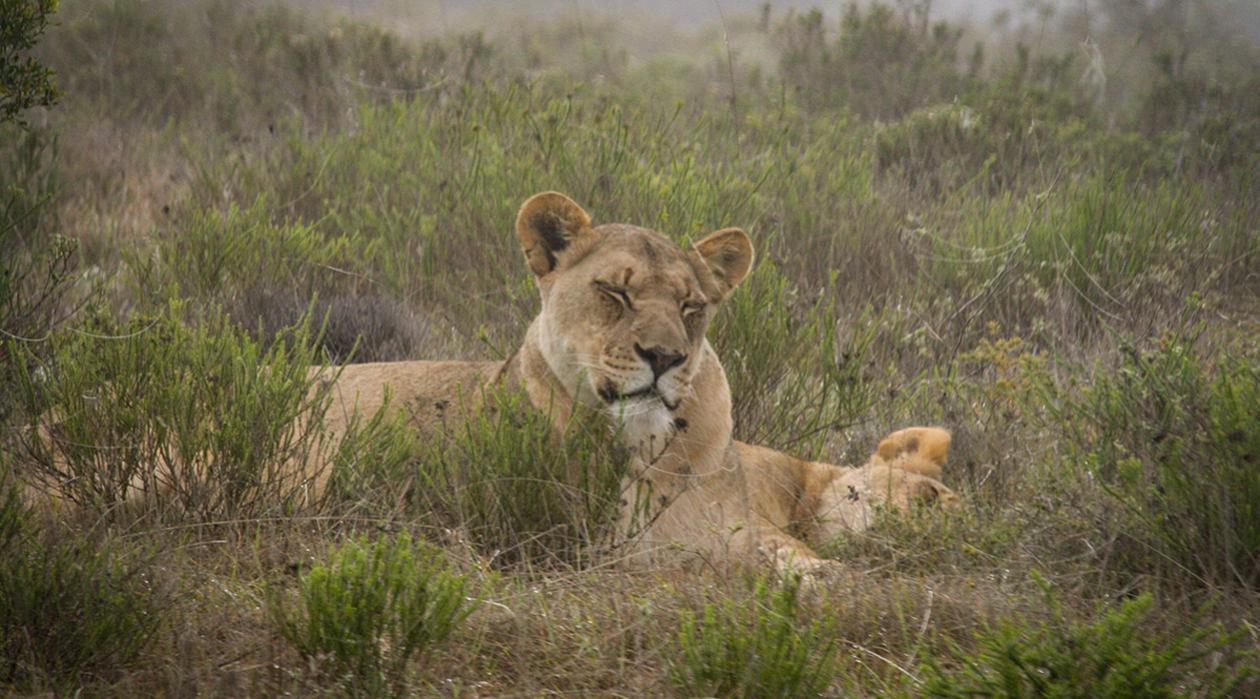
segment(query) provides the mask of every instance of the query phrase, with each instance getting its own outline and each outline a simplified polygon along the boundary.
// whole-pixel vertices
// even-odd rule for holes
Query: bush
[[[229,306],[228,313],[266,347],[282,337],[308,313],[314,318],[323,320],[324,331],[319,339],[320,350],[332,363],[398,361],[416,358],[430,329],[417,315],[409,312],[404,305],[390,298],[374,295],[362,296],[304,297],[295,291],[256,288],[248,290]]]
[[[801,16],[790,16],[780,29],[780,70],[785,82],[794,88],[805,106],[817,109],[840,106],[866,118],[893,119],[924,105],[948,101],[962,93],[974,79],[984,53],[978,44],[967,72],[959,64],[958,49],[963,31],[945,22],[930,23],[926,6],[904,18],[888,5],[876,1],[865,10],[853,1],[845,6],[837,39],[831,44],[826,39],[822,11],[815,9]]]
[[[56,0],[0,0],[0,125],[13,121],[21,123],[21,112],[35,106],[50,106],[56,99],[57,93],[52,81],[52,71],[28,54],[46,30],[49,18],[56,9]]]
[[[914,238],[918,265],[933,282],[965,300],[943,322],[967,347],[990,320],[1038,345],[1065,348],[1102,338],[1107,322],[1139,335],[1151,335],[1181,324],[1204,308],[1186,303],[1188,297],[1251,293],[1248,267],[1260,249],[1242,221],[1224,213],[1225,201],[1195,184],[1164,181],[1147,186],[1099,173],[1075,177],[1043,193],[966,198],[965,212],[936,211],[931,220],[909,233]]]
[[[401,692],[412,660],[425,657],[445,641],[476,608],[478,603],[468,597],[469,580],[452,570],[439,551],[404,534],[371,542],[355,538],[333,552],[326,563],[314,567],[301,580],[295,609],[278,594],[273,594],[268,606],[270,616],[282,634],[302,656],[316,662],[322,676],[329,679],[349,678],[357,688],[378,689],[386,682]]]
[[[325,450],[321,419],[331,399],[325,382],[314,383],[308,368],[319,361],[306,323],[265,351],[220,316],[211,316],[195,327],[184,324],[177,304],[158,315],[119,324],[104,319],[53,337],[52,359],[46,363],[32,357],[21,365],[20,383],[30,424],[24,446],[38,476],[60,496],[77,503],[105,509],[147,495],[162,512],[177,512],[204,521],[287,514],[310,501],[309,481]]]
[[[66,302],[76,263],[77,245],[61,235],[42,238],[49,226],[50,202],[57,192],[58,180],[48,158],[54,143],[47,134],[33,129],[15,133],[13,127],[0,126],[0,142],[12,135],[13,139],[0,148],[0,335],[7,339],[22,341],[30,349],[70,314]],[[13,363],[16,352],[0,347],[0,424],[6,424],[17,401],[13,381],[16,371]]]
[[[830,637],[828,625],[820,620],[804,622],[798,599],[801,582],[798,576],[778,582],[761,579],[754,582],[751,600],[723,600],[720,604],[707,603],[700,614],[684,611],[680,629],[675,639],[676,652],[669,660],[671,680],[687,696],[750,697],[798,697],[819,695],[830,686],[837,672],[836,641]]]
[[[1218,625],[1187,632],[1152,632],[1148,626],[1154,611],[1152,597],[1147,593],[1101,613],[1097,621],[1080,623],[1070,621],[1046,589],[1052,617],[1045,623],[1022,619],[1009,620],[979,635],[979,653],[970,653],[957,648],[960,667],[949,669],[929,660],[924,669],[923,695],[945,699],[969,697],[1057,697],[1087,699],[1148,699],[1180,697],[1226,697],[1251,673],[1235,650],[1237,638],[1224,634]]]
[[[1168,161],[1167,170],[1174,172],[1188,170],[1201,177],[1224,175],[1246,182],[1255,168],[1257,148],[1260,143],[1260,81],[1255,72],[1260,65],[1260,52],[1254,44],[1234,47],[1220,47],[1216,50],[1233,51],[1214,71],[1235,73],[1213,76],[1203,66],[1187,65],[1187,51],[1175,56],[1171,51],[1159,51],[1153,57],[1153,75],[1147,93],[1136,101],[1136,126],[1144,137],[1161,140]]]
[[[269,293],[294,293],[301,308],[315,295],[326,296],[355,289],[360,280],[355,273],[359,242],[353,235],[325,234],[305,224],[279,224],[269,218],[267,199],[263,196],[246,208],[230,207],[225,213],[210,209],[194,212],[180,226],[163,234],[153,260],[136,260],[135,268],[143,280],[169,287],[173,295],[211,305],[219,304],[241,313],[240,322],[252,330],[266,319],[266,301],[246,305],[242,302]]]
[[[1096,373],[1092,385],[1077,396],[1059,396],[1054,416],[1075,456],[1121,505],[1133,520],[1124,531],[1140,544],[1131,563],[1136,571],[1173,564],[1203,580],[1260,588],[1260,359],[1252,352],[1224,358],[1213,367],[1197,356],[1195,335],[1168,335],[1150,348],[1126,347],[1118,367]]]
[[[58,179],[50,164],[54,141],[48,133],[29,127],[22,112],[35,106],[53,106],[59,94],[53,84],[53,72],[31,55],[57,5],[56,0],[0,0],[0,336],[29,343],[42,338],[66,313],[63,303],[74,266],[76,246],[60,235],[43,240],[50,203],[57,191]],[[0,425],[8,426],[15,400],[13,350],[0,346]]]
[[[122,551],[108,540],[34,526],[33,515],[20,504],[15,487],[0,473],[0,619],[0,686],[23,692],[67,691],[95,681],[108,681],[123,673],[156,639],[165,621],[162,602],[143,561]]]
[[[900,119],[876,124],[872,148],[876,167],[886,181],[912,188],[934,198],[948,198],[961,190],[990,195],[1008,191],[1025,191],[1050,185],[1059,174],[1050,164],[1070,163],[1081,172],[1102,169],[1113,171],[1144,166],[1148,153],[1141,142],[1133,143],[1119,134],[1106,133],[1081,86],[1081,71],[1072,55],[1037,55],[1019,44],[1015,61],[992,80],[972,83],[966,93],[948,102],[933,102],[905,114]]]
[[[832,432],[848,427],[867,411],[874,396],[865,372],[868,359],[866,355],[874,325],[858,321],[849,337],[843,337],[834,305],[820,298],[812,303],[800,297],[800,292],[774,264],[766,260],[722,307],[710,336],[724,366],[730,384],[736,437],[745,441],[801,451],[816,451]]]
[[[382,30],[351,21],[326,22],[278,3],[260,7],[238,0],[211,0],[189,3],[151,3],[134,0],[95,0],[70,6],[40,51],[43,61],[59,70],[71,98],[107,118],[161,124],[171,120],[196,123],[205,132],[255,139],[291,118],[313,129],[345,124],[357,103],[415,94],[430,95],[443,88],[455,90],[464,80],[484,80],[486,69],[495,65],[488,47],[476,36],[426,41],[415,47]],[[107,60],[102,60],[96,48],[110,46]]]
[[[436,440],[419,456],[412,499],[419,513],[432,513],[442,525],[459,531],[482,554],[490,557],[495,565],[526,564],[586,564],[599,545],[605,544],[619,511],[620,489],[627,462],[604,416],[580,410],[570,417],[563,436],[555,434],[549,416],[531,407],[526,395],[508,390],[487,389],[477,413]],[[457,415],[461,407],[454,404],[447,408]]]

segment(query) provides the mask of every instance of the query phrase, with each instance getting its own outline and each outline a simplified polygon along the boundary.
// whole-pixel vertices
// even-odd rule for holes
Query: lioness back
[[[325,425],[332,433],[342,433],[355,416],[370,417],[383,407],[387,407],[390,413],[403,413],[419,432],[428,436],[440,430],[444,424],[463,420],[480,406],[484,386],[494,380],[502,366],[501,362],[437,361],[401,361],[349,365],[344,367],[332,386],[332,400],[326,415]],[[311,370],[313,375],[333,379],[336,370],[316,367]]]

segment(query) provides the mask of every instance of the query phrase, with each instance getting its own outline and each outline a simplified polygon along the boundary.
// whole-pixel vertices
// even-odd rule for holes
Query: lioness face
[[[917,505],[934,505],[946,508],[956,506],[959,502],[958,495],[938,480],[915,472],[873,463],[857,469],[833,469],[832,477],[823,481],[824,487],[815,496],[813,516],[816,529],[814,536],[823,541],[834,539],[847,533],[864,531],[876,521],[879,508],[889,508],[905,512]]]
[[[639,420],[673,423],[673,415],[692,394],[692,380],[704,359],[705,332],[716,306],[751,269],[753,250],[746,234],[737,229],[725,229],[709,236],[686,252],[663,235],[647,229],[622,224],[590,225],[590,218],[575,202],[557,193],[544,193],[527,200],[518,217],[517,232],[531,268],[536,273],[542,299],[539,340],[547,363],[572,397],[587,404],[602,404],[623,423]],[[660,434],[654,426],[647,426],[650,434]]]

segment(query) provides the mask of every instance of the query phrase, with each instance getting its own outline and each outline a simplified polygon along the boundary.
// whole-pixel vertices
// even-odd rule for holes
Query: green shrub
[[[1046,589],[1052,616],[1045,623],[1024,619],[1010,619],[978,635],[979,653],[958,649],[959,666],[951,669],[930,660],[923,669],[922,695],[942,698],[983,697],[1003,698],[1054,697],[1089,699],[1149,699],[1181,697],[1227,697],[1252,672],[1236,649],[1237,638],[1223,633],[1218,624],[1188,632],[1152,630],[1153,598],[1147,593],[1105,611],[1093,622],[1072,622]]]
[[[322,677],[337,680],[347,678],[358,688],[376,689],[387,683],[399,691],[405,686],[410,662],[423,658],[441,645],[478,605],[469,595],[469,581],[450,567],[439,550],[403,534],[371,542],[354,538],[330,554],[327,562],[316,566],[301,578],[297,601],[291,606],[280,593],[273,593],[268,606],[269,614],[282,635],[305,657],[316,663]]]
[[[0,337],[24,343],[28,349],[37,350],[36,343],[70,315],[67,302],[77,262],[77,244],[60,235],[47,235],[52,220],[50,203],[57,193],[59,183],[55,169],[50,164],[54,142],[48,134],[34,130],[16,132],[13,126],[0,126],[0,180]],[[0,424],[6,424],[17,401],[14,382],[16,350],[0,347]]]
[[[1213,75],[1202,66],[1186,66],[1186,56],[1174,57],[1171,52],[1162,51],[1153,56],[1153,77],[1148,92],[1137,100],[1135,117],[1138,128],[1146,138],[1160,139],[1169,172],[1183,168],[1197,170],[1199,175],[1234,174],[1246,180],[1244,172],[1255,168],[1257,148],[1260,143],[1260,82],[1255,73],[1260,64],[1260,54],[1253,45],[1239,48],[1218,71],[1233,71],[1233,75]]]
[[[53,337],[52,360],[43,363],[32,357],[21,365],[20,383],[30,424],[25,445],[32,470],[62,497],[80,504],[106,509],[147,495],[162,512],[181,513],[200,521],[287,514],[309,501],[308,470],[331,445],[324,444],[321,418],[331,399],[325,382],[314,382],[308,367],[319,362],[305,323],[266,351],[221,316],[212,316],[195,326],[185,325],[177,304],[159,314],[122,324],[104,319]]]
[[[973,345],[990,322],[1043,347],[1101,339],[1107,323],[1146,337],[1176,326],[1203,309],[1186,304],[1187,297],[1249,292],[1248,267],[1260,255],[1259,239],[1249,234],[1247,224],[1225,199],[1195,183],[1166,180],[1144,186],[1102,173],[1080,175],[1038,194],[1005,193],[988,197],[969,195],[954,202],[963,208],[951,213],[942,208],[925,215],[910,234],[914,242],[916,263],[933,282],[928,288],[948,290],[963,302],[950,304],[946,323],[961,347]]]
[[[109,540],[35,525],[32,514],[22,506],[8,477],[0,477],[0,620],[0,686],[21,692],[67,691],[98,681],[107,682],[123,673],[154,642],[165,622],[162,600],[144,560],[122,550]]]
[[[872,146],[877,167],[888,176],[902,179],[908,187],[921,187],[937,192],[946,191],[983,175],[985,169],[991,165],[990,158],[996,158],[985,141],[987,127],[973,108],[951,103],[920,108],[898,120],[877,125]]]
[[[1079,101],[1071,89],[1057,84],[1077,77],[1069,61],[1033,60],[1021,51],[1022,58],[1006,77],[984,84],[956,102],[928,104],[896,120],[875,125],[872,146],[875,165],[885,181],[935,197],[947,198],[963,190],[986,194],[1048,186],[1056,174],[1047,164],[1068,162],[1082,170],[1098,169],[1120,155],[1130,155],[1124,163],[1142,164],[1141,158],[1115,145],[1127,142],[1116,136],[1100,134],[1090,109]],[[1041,73],[1030,64],[1054,66],[1051,88],[1032,77]]]
[[[475,35],[409,44],[387,31],[351,21],[329,22],[280,4],[257,6],[237,0],[210,0],[188,3],[152,3],[135,0],[94,0],[67,7],[41,49],[41,57],[63,76],[62,85],[71,98],[107,118],[159,124],[172,120],[197,124],[203,130],[252,139],[291,118],[315,129],[344,123],[357,103],[413,94],[430,95],[443,88],[454,90],[465,80],[484,80],[486,69],[495,66],[491,49]],[[109,46],[107,61],[97,51]]]
[[[420,436],[409,422],[407,411],[391,412],[388,394],[382,407],[372,416],[353,415],[349,419],[346,431],[334,454],[328,482],[328,498],[345,508],[387,514],[401,501],[405,501],[410,482],[409,471],[423,451]]]
[[[0,0],[0,337],[31,343],[45,336],[57,322],[68,315],[64,303],[75,264],[76,245],[60,235],[48,235],[52,201],[60,188],[56,170],[52,165],[55,139],[49,130],[31,128],[22,113],[35,106],[53,106],[59,95],[52,81],[53,72],[32,54],[58,4],[55,0]],[[0,425],[7,426],[15,404],[14,351],[0,346]]]
[[[57,5],[56,0],[1,0],[0,5],[0,125],[15,121],[22,125],[21,112],[35,106],[49,106],[55,102],[58,93],[52,83],[53,72],[30,55],[31,50],[40,39]]]
[[[524,564],[569,565],[587,563],[597,547],[604,543],[619,510],[621,481],[627,462],[605,417],[581,409],[570,418],[563,435],[555,435],[548,415],[531,407],[526,396],[511,390],[487,389],[477,414],[457,424],[420,453],[411,497],[417,512],[436,517],[443,526],[457,530],[496,565]],[[461,407],[453,405],[446,408],[455,414]]]
[[[1140,571],[1173,563],[1174,576],[1188,571],[1199,579],[1217,583],[1231,582],[1254,588],[1260,586],[1260,423],[1260,359],[1253,351],[1224,357],[1213,365],[1197,355],[1195,335],[1168,335],[1149,348],[1127,346],[1117,367],[1096,372],[1091,385],[1078,395],[1067,394],[1058,398],[1053,423],[1063,430],[1072,453],[1124,508],[1132,520],[1124,532],[1139,543],[1131,564]]]
[[[684,611],[672,655],[668,660],[671,680],[687,696],[750,697],[799,697],[819,695],[829,687],[837,672],[836,643],[827,624],[820,620],[806,622],[798,600],[801,583],[799,576],[780,581],[756,580],[750,599],[728,599],[716,604],[710,602],[698,613]]]
[[[963,92],[976,75],[983,53],[978,44],[968,72],[959,67],[958,50],[963,31],[943,21],[930,24],[926,5],[904,16],[880,1],[862,9],[855,1],[846,4],[836,41],[827,42],[822,11],[815,9],[801,16],[791,16],[779,29],[780,71],[785,82],[794,88],[805,106],[817,109],[840,106],[868,118],[895,118],[924,105],[950,100]]]
[[[710,336],[730,382],[736,437],[745,441],[804,451],[815,451],[831,433],[849,426],[868,410],[874,395],[864,373],[873,325],[858,320],[845,338],[834,305],[821,299],[810,304],[774,264],[766,260],[722,306]]]
[[[269,218],[269,207],[265,195],[246,208],[230,207],[225,213],[210,209],[194,212],[179,226],[162,235],[154,258],[135,262],[138,271],[146,281],[162,285],[172,285],[175,296],[228,307],[242,314],[238,321],[251,330],[264,318],[259,309],[240,304],[242,297],[256,296],[263,292],[297,294],[300,309],[315,295],[325,296],[339,292],[353,291],[360,279],[354,274],[359,253],[357,238],[351,235],[325,234],[308,225],[276,223]]]

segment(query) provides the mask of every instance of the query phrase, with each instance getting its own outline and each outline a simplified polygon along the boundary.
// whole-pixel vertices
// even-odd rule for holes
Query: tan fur
[[[918,430],[930,432],[932,443],[905,444],[891,461],[877,450],[863,466],[845,467],[819,462],[804,461],[771,449],[740,443],[736,443],[748,475],[750,492],[760,492],[762,497],[752,498],[752,507],[765,524],[812,541],[827,541],[847,532],[861,532],[872,524],[879,508],[909,509],[918,503],[951,507],[959,503],[958,495],[935,478],[917,469],[927,464],[935,466],[937,474],[947,458],[950,438],[948,431],[937,428],[911,428],[891,435],[885,441]],[[916,468],[902,469],[901,464],[909,464]],[[920,449],[912,453],[905,449]]]
[[[881,441],[872,457],[872,462],[913,472],[936,479],[941,478],[941,468],[946,461],[951,440],[949,432],[943,429],[934,427],[912,427],[894,432]]]

